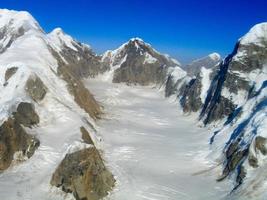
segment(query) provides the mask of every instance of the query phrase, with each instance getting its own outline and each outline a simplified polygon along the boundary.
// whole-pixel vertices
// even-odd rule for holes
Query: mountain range
[[[230,54],[222,59],[219,54],[213,53],[197,60],[186,66],[182,66],[178,61],[159,52],[140,38],[133,38],[115,50],[108,51],[101,55],[95,54],[91,47],[74,39],[58,27],[49,33],[45,33],[36,20],[27,12],[0,9],[0,89],[1,93],[0,102],[0,169],[3,174],[14,165],[22,165],[28,178],[41,187],[44,196],[52,185],[70,195],[74,195],[75,199],[92,200],[100,199],[108,195],[115,185],[116,179],[106,165],[100,150],[101,140],[96,128],[96,122],[103,117],[104,113],[101,105],[85,85],[84,80],[100,76],[105,81],[112,83],[123,83],[130,86],[155,87],[163,91],[166,98],[174,98],[179,108],[186,114],[196,113],[202,126],[209,127],[211,131],[209,144],[211,149],[211,156],[220,163],[221,174],[213,179],[233,182],[232,195],[239,195],[249,190],[253,193],[260,193],[265,190],[266,175],[265,170],[267,150],[267,134],[265,130],[267,123],[266,111],[267,99],[267,23],[257,24],[245,35],[238,40]],[[38,193],[32,193],[31,199],[38,199],[42,194]],[[45,171],[39,171],[44,166]],[[30,170],[32,166],[37,166]]]

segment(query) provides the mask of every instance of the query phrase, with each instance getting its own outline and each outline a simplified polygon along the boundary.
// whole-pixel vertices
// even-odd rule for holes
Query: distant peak
[[[212,53],[208,55],[211,59],[216,60],[220,60],[221,58],[221,57],[218,53],[214,52],[215,53]]]
[[[58,27],[56,28],[50,32],[50,34],[54,34],[58,35],[61,34],[65,34],[63,30],[61,29],[63,28]]]
[[[133,42],[140,42],[144,43],[143,39],[142,39],[138,37],[134,37],[136,38],[131,38],[130,41]]]
[[[48,39],[49,37],[51,41],[59,47],[62,47],[62,45],[65,45],[70,48],[76,51],[77,51],[77,49],[73,44],[75,43],[76,45],[76,41],[69,35],[65,33],[62,29],[62,28],[57,27],[59,28],[56,28],[48,34]]]

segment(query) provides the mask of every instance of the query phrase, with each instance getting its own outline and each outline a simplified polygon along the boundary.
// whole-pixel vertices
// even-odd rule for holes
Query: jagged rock
[[[82,134],[82,138],[85,143],[89,144],[94,145],[94,143],[89,133],[84,127],[80,127],[80,130]]]
[[[229,174],[235,170],[237,166],[241,164],[240,162],[245,158],[246,158],[247,154],[248,154],[248,150],[237,150],[228,157],[227,156],[227,161],[226,165],[224,169],[221,177],[217,179],[217,181],[221,181],[225,179]],[[242,167],[241,165],[240,167]]]
[[[46,95],[47,89],[45,85],[44,85],[42,81],[38,76],[34,76],[29,78],[26,83],[26,87],[25,89],[29,95],[34,101],[38,102],[44,99],[45,95]]]
[[[115,183],[115,180],[112,175],[105,166],[98,151],[94,146],[90,148],[85,149],[69,154],[67,154],[54,173],[51,180],[51,185],[59,187],[64,191],[68,193],[73,193],[74,197],[78,200],[82,199],[85,200],[97,200],[107,196],[109,191],[111,191]]]
[[[258,160],[255,156],[251,155],[249,155],[248,159],[249,165],[253,167],[253,168],[257,168],[258,166]]]
[[[65,64],[68,65],[69,70],[78,78],[83,78],[94,77],[99,74],[103,73],[111,68],[110,67],[109,65],[104,65],[101,61],[101,57],[96,55],[89,46],[81,43],[77,41],[70,36],[63,32],[62,28],[57,28],[52,31],[52,32],[48,34],[48,37],[55,43],[60,46],[60,53],[59,51],[60,56],[64,58]],[[68,41],[67,43],[65,42]]]
[[[78,105],[82,108],[94,119],[99,119],[102,113],[99,105],[93,96],[89,91],[84,85],[81,80],[79,80],[76,76],[70,72],[72,71],[68,69],[69,66],[63,65],[62,65],[58,67],[58,72],[60,76],[61,74],[63,78],[67,83],[67,84],[69,91],[74,97],[74,99]]]
[[[170,75],[169,75],[166,82],[165,91],[165,97],[170,97],[172,95],[176,94],[178,92],[177,89],[178,83],[176,82],[174,82],[173,77]]]
[[[34,107],[34,105],[30,103],[22,102],[18,105],[17,110],[14,114],[13,112],[14,117],[18,123],[19,123],[25,126],[26,127],[30,127],[39,123],[39,117],[36,113]]]
[[[240,166],[238,170],[238,173],[236,179],[237,186],[236,187],[240,186],[243,182],[243,181],[246,176],[246,171],[244,167],[245,166]]]
[[[192,79],[188,84],[184,90],[182,97],[180,101],[184,112],[196,112],[201,108],[202,104],[200,97],[201,89],[201,83],[199,78],[195,78],[197,79]]]
[[[94,119],[98,119],[100,118],[102,113],[101,109],[99,105],[92,94],[90,92],[84,85],[82,81],[82,77],[80,77],[80,75],[75,72],[75,70],[72,65],[69,64],[64,61],[58,52],[57,52],[52,48],[49,49],[52,55],[56,58],[58,62],[57,75],[63,79],[67,84],[68,90],[74,97],[75,102],[83,109]]]
[[[263,155],[267,155],[267,146],[266,148],[267,139],[261,136],[257,136],[255,139],[255,146],[256,150],[259,150]]]
[[[114,83],[118,83],[123,82],[129,84],[138,84],[142,85],[157,84],[162,84],[166,81],[167,75],[168,67],[176,67],[180,64],[168,57],[160,54],[154,50],[151,46],[147,44],[140,39],[136,38],[129,41],[129,42],[123,45],[118,49],[113,52],[107,52],[103,58],[104,63],[110,63],[111,67],[118,66],[114,73],[113,80]]]
[[[22,126],[18,123],[16,119],[11,118],[7,118],[9,119],[3,123],[0,128],[0,170],[4,170],[8,168],[10,165],[13,159],[14,154],[19,151],[21,151],[23,155],[29,158],[33,155],[35,151],[38,147],[40,143],[38,139],[37,138],[26,133],[26,132]]]
[[[17,72],[18,68],[19,67],[10,67],[12,68],[8,68],[6,71],[5,76],[5,82],[6,82]]]

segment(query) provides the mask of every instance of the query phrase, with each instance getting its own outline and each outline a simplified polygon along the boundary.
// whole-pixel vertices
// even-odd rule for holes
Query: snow
[[[144,64],[152,64],[158,61],[157,60],[157,59],[150,55],[149,53],[145,52],[145,57]]]
[[[135,38],[131,38],[129,41],[133,42],[137,41],[141,43],[144,43],[143,39],[142,39],[138,37],[133,37]]]
[[[233,193],[232,199],[265,199],[266,195],[267,195],[266,190],[267,185],[266,184],[266,168],[267,158],[258,151],[255,150],[254,141],[255,136],[262,136],[267,138],[266,130],[267,126],[267,105],[266,97],[267,95],[266,85],[264,82],[261,87],[253,98],[248,99],[246,103],[242,107],[242,111],[239,117],[236,118],[229,124],[220,129],[215,138],[214,142],[212,146],[212,154],[211,154],[213,158],[219,158],[223,159],[222,153],[223,153],[227,141],[231,142],[235,142],[239,136],[241,136],[239,140],[243,148],[249,147],[249,153],[257,158],[259,167],[255,168],[251,167],[248,163],[247,157],[244,164],[246,172],[246,177],[243,184],[237,191]],[[234,172],[231,178],[235,178],[236,173]]]
[[[58,99],[50,93],[48,93],[43,101],[39,105],[35,105],[41,120],[37,127],[30,129],[26,129],[28,133],[35,135],[41,141],[40,146],[36,151],[34,155],[29,159],[20,163],[14,163],[10,168],[0,175],[0,198],[7,200],[19,200],[32,199],[51,200],[49,199],[58,200],[64,200],[66,195],[62,192],[60,192],[50,186],[50,180],[54,171],[66,154],[85,147],[89,147],[89,145],[83,144],[81,141],[80,127],[83,126],[91,133],[96,145],[98,142],[96,138],[98,137],[93,134],[94,132],[84,121],[84,117],[89,120],[87,114],[76,105],[72,105],[64,101]],[[7,192],[11,189],[12,187],[12,192]],[[69,199],[75,199],[70,197],[69,197]]]
[[[48,37],[51,41],[51,43],[56,44],[54,45],[58,46],[61,50],[64,45],[65,45],[71,49],[75,51],[78,51],[76,47],[72,44],[74,43],[75,43],[75,42],[72,37],[64,33],[62,29],[60,28],[55,28],[52,32],[47,35]]]
[[[4,27],[4,26],[8,25],[10,29],[14,31],[18,31],[19,28],[23,27],[25,31],[32,30],[32,29],[39,30],[40,30],[40,27],[36,20],[27,12],[25,11],[17,11],[4,9],[0,9],[0,27]]]
[[[200,73],[201,79],[202,77],[201,82],[201,95],[200,93],[201,102],[204,104],[206,98],[211,82],[210,75],[212,72],[212,70],[211,69],[207,69],[204,67],[202,67]]]
[[[172,200],[181,199],[219,199],[227,195],[230,186],[225,183],[217,183],[215,180],[219,174],[219,169],[215,167],[216,163],[206,157],[209,153],[208,139],[210,135],[208,129],[197,127],[197,116],[184,116],[179,109],[177,102],[173,102],[169,99],[164,98],[164,95],[157,90],[149,87],[133,86],[128,86],[121,84],[114,84],[98,79],[86,80],[86,85],[90,89],[97,99],[105,108],[105,118],[97,123],[99,133],[103,139],[102,147],[107,164],[116,177],[117,183],[115,189],[107,199],[114,200],[157,200],[168,199]]]
[[[238,106],[242,106],[246,101],[248,96],[248,92],[244,90],[240,89],[241,90],[238,90],[237,94],[233,93],[230,92],[228,88],[224,87],[223,87],[221,95],[226,98],[230,100],[231,100],[231,102]]]
[[[174,82],[176,82],[181,79],[186,77],[187,74],[184,70],[177,66],[178,67],[174,67],[168,68],[168,75],[169,73],[172,77]]]
[[[214,53],[207,55],[212,59],[216,61],[220,60],[221,56],[217,53]]]
[[[0,111],[0,122],[2,122],[16,110],[18,103],[23,101],[33,103],[41,121],[37,126],[32,129],[26,129],[27,132],[36,136],[40,141],[40,146],[31,158],[22,162],[14,161],[11,167],[4,172],[0,174],[0,199],[9,200],[42,199],[40,200],[61,200],[68,196],[67,199],[72,199],[74,198],[50,186],[50,180],[53,173],[66,154],[85,147],[89,147],[89,145],[83,144],[81,138],[80,127],[84,126],[90,133],[97,147],[99,138],[94,131],[87,123],[91,123],[94,127],[94,121],[75,103],[74,98],[68,91],[66,84],[57,74],[58,63],[51,53],[49,49],[51,42],[45,34],[40,29],[31,28],[21,36],[15,39],[7,50],[0,55],[0,90],[1,94],[0,101],[1,106]],[[47,88],[47,93],[44,99],[40,102],[36,103],[29,97],[25,91],[25,84],[29,77],[35,77],[39,77]],[[23,26],[31,24],[27,17],[31,17],[26,13],[17,13],[10,10],[13,20],[14,16],[19,16]],[[12,67],[18,67],[17,72],[8,80],[8,84],[4,86],[5,81],[4,79],[6,70]],[[0,10],[1,19],[6,17],[5,10]],[[20,152],[16,152],[15,158],[20,158]],[[19,24],[17,28],[22,25]]]
[[[265,47],[264,46],[263,42],[266,42],[267,40],[267,22],[262,23],[258,24],[251,28],[249,32],[244,36],[240,39],[240,44],[243,45],[248,45],[252,43],[261,46]]]

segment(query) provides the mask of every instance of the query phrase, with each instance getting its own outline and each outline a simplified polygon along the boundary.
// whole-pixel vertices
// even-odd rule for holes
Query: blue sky
[[[162,53],[166,53],[176,58],[183,63],[186,63],[193,59],[206,55],[212,52],[217,52],[223,55],[230,53],[237,39],[247,32],[254,24],[267,21],[267,0],[223,0],[165,0],[159,1],[153,0],[138,0],[134,1],[120,0],[95,1],[91,0],[5,0],[1,0],[0,7],[4,8],[29,11],[39,22],[44,29],[48,32],[57,27],[62,27],[64,31],[81,41],[90,44],[97,53],[101,53],[108,49],[113,49],[133,37],[140,37]]]

